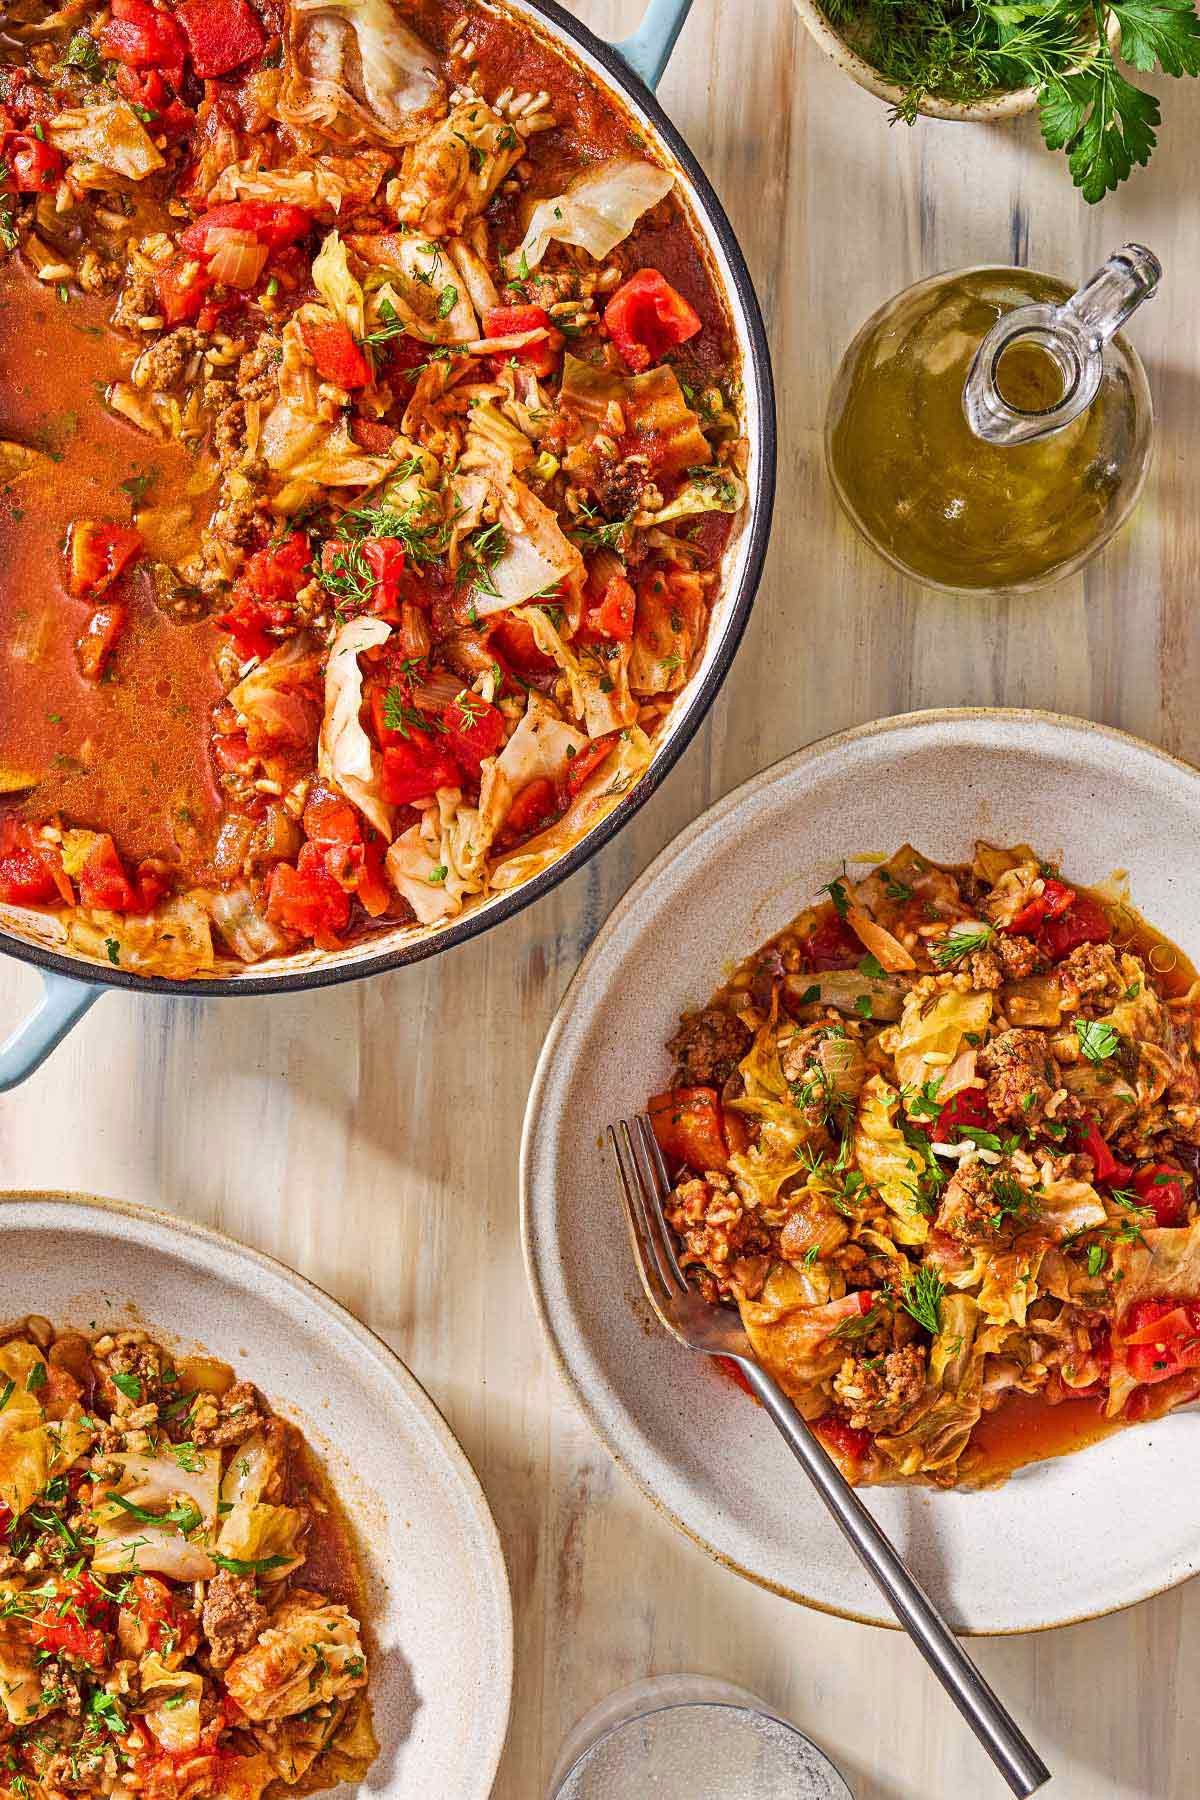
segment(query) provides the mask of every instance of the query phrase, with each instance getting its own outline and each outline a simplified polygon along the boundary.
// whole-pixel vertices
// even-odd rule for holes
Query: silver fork
[[[878,1585],[895,1614],[1016,1795],[1029,1796],[1050,1780],[1050,1773],[895,1550],[890,1541],[774,1379],[757,1363],[747,1335],[732,1310],[710,1305],[690,1288],[680,1268],[661,1207],[670,1189],[665,1164],[646,1115],[608,1127],[607,1134],[617,1167],[629,1234],[643,1289],[662,1325],[685,1347],[734,1360],[834,1519]]]

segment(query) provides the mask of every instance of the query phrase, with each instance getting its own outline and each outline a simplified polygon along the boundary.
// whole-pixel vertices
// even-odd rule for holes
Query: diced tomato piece
[[[122,1600],[122,1606],[133,1611],[146,1635],[148,1650],[168,1655],[177,1650],[186,1652],[198,1642],[199,1628],[196,1618],[178,1606],[171,1591],[164,1582],[146,1574],[136,1574],[132,1578]]]
[[[184,230],[179,239],[181,248],[193,255],[204,255],[209,253],[209,233],[214,229],[248,232],[274,252],[303,238],[313,227],[313,215],[306,210],[289,203],[236,201],[221,204],[206,211]]]
[[[872,1443],[871,1433],[862,1428],[855,1428],[836,1415],[831,1414],[817,1421],[813,1428],[816,1434],[838,1458],[855,1466],[861,1464],[870,1451]]]
[[[385,847],[379,838],[372,834],[365,843],[362,866],[358,872],[354,890],[359,901],[370,916],[377,917],[385,913],[392,902],[393,893],[385,874]]]
[[[968,1088],[959,1091],[944,1103],[931,1133],[932,1141],[936,1143],[954,1143],[960,1139],[959,1126],[966,1126],[981,1130],[996,1131],[996,1123],[987,1106],[986,1089]]]
[[[1043,892],[1032,899],[1020,910],[1005,929],[1012,934],[1032,935],[1044,921],[1058,918],[1069,909],[1076,899],[1076,893],[1054,878],[1045,878]]]
[[[63,156],[54,146],[31,133],[5,133],[0,140],[0,162],[4,166],[0,178],[0,193],[39,193],[55,187],[63,168]]]
[[[76,654],[81,672],[86,679],[99,680],[103,675],[127,620],[128,609],[124,604],[116,603],[97,607],[93,612],[83,632],[76,641]]]
[[[628,367],[642,373],[674,348],[696,336],[702,330],[702,321],[695,309],[657,270],[646,268],[637,272],[616,291],[605,309],[604,324]]]
[[[636,614],[637,598],[633,586],[622,576],[614,576],[607,583],[599,600],[587,609],[583,621],[584,631],[619,641],[629,641],[633,637]]]
[[[326,324],[301,323],[302,338],[322,379],[349,391],[367,385],[371,379],[370,365],[346,324],[341,321],[332,321]]]
[[[609,757],[619,741],[619,733],[613,733],[592,740],[568,761],[565,772],[558,778],[557,797],[559,809],[564,810],[577,795],[597,768]]]
[[[1096,1180],[1102,1183],[1120,1186],[1128,1181],[1132,1173],[1132,1165],[1125,1165],[1116,1159],[1102,1135],[1095,1119],[1088,1119],[1084,1125],[1076,1128],[1080,1139],[1080,1148],[1093,1159]]]
[[[556,815],[558,808],[554,783],[547,777],[538,777],[519,790],[511,803],[503,825],[502,838],[506,845],[530,837],[548,825]]]
[[[1118,1328],[1118,1336],[1124,1342],[1126,1367],[1136,1381],[1149,1385],[1164,1381],[1185,1370],[1200,1367],[1200,1302],[1162,1298],[1140,1300],[1129,1308]]]
[[[504,354],[529,367],[538,377],[547,377],[556,372],[565,342],[565,335],[554,327],[547,311],[537,305],[499,306],[486,310],[483,316],[484,336],[491,339],[514,336],[545,328],[550,336]]]
[[[168,880],[160,865],[150,862],[143,862],[132,880],[127,873],[111,835],[103,834],[91,848],[79,874],[80,904],[100,910],[140,915],[150,912],[167,890]]]
[[[198,317],[204,307],[211,283],[202,265],[196,256],[181,252],[156,271],[154,281],[160,311],[168,325],[174,325]]]
[[[31,827],[13,819],[6,819],[0,825],[0,901],[13,905],[34,905],[52,902],[60,897],[71,899],[70,890],[64,895],[54,872],[50,852],[39,845]]]
[[[354,807],[338,794],[318,786],[312,790],[303,811],[302,824],[306,837],[318,845],[323,852],[336,849],[346,850],[362,843],[363,831],[359,815]]]
[[[394,619],[399,601],[400,581],[405,565],[405,554],[402,541],[394,537],[364,539],[358,548],[374,580],[370,608],[373,613]]]
[[[231,591],[229,608],[213,622],[231,634],[242,657],[266,657],[277,644],[268,634],[268,627],[284,628],[292,621],[295,598],[311,577],[309,539],[304,532],[292,532],[284,541],[252,553]]]
[[[835,914],[830,913],[810,936],[802,940],[800,946],[806,969],[816,972],[853,968],[862,960],[863,946],[846,923]]]
[[[499,614],[490,629],[488,642],[510,667],[528,676],[552,672],[557,667],[554,658],[540,649],[531,627],[526,620],[517,618],[508,612]]]
[[[95,1669],[101,1668],[108,1660],[107,1630],[112,1628],[112,1604],[85,1571],[59,1581],[56,1597],[47,1600],[29,1621],[31,1637],[39,1650],[64,1654]]]
[[[177,10],[179,22],[187,38],[196,74],[206,80],[223,75],[260,55],[266,45],[266,35],[258,16],[245,0],[184,0]]]
[[[1180,1170],[1165,1163],[1156,1162],[1138,1169],[1133,1175],[1131,1184],[1145,1206],[1153,1209],[1157,1227],[1176,1227],[1185,1223],[1188,1203]]]
[[[133,68],[181,71],[187,52],[186,40],[171,15],[152,6],[148,0],[113,0],[110,19],[100,33],[100,47],[105,56]]]
[[[478,779],[481,762],[486,758],[495,755],[504,741],[505,731],[503,716],[499,709],[473,693],[464,690],[463,694],[443,708],[442,715],[447,747],[464,772],[474,779]]]
[[[328,871],[320,847],[311,841],[302,847],[295,866],[285,863],[277,864],[272,871],[267,886],[267,918],[282,928],[313,939],[322,947],[337,947],[336,934],[344,930],[350,918],[350,898]]]
[[[68,591],[76,597],[93,596],[104,592],[143,549],[143,539],[135,529],[106,520],[80,519],[70,527]]]
[[[680,1087],[652,1097],[647,1107],[654,1135],[664,1156],[701,1174],[710,1169],[725,1172],[729,1164],[729,1150],[722,1107],[716,1089],[708,1087]]]
[[[1038,947],[1043,956],[1053,962],[1060,961],[1079,945],[1089,942],[1107,942],[1112,936],[1111,922],[1098,903],[1083,895],[1076,898],[1071,906],[1059,915],[1046,921],[1037,940]]]
[[[384,799],[391,804],[400,805],[431,797],[441,788],[459,789],[462,785],[462,776],[458,763],[448,750],[439,747],[430,734],[409,726],[409,737],[394,738],[382,751],[383,764],[381,786]]]

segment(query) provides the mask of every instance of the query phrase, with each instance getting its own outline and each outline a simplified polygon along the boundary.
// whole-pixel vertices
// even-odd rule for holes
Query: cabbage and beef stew
[[[259,1391],[218,1360],[172,1354],[143,1330],[123,1330],[91,1338],[31,1316],[0,1339],[0,1796],[31,1800],[69,1793],[163,1800],[256,1800],[265,1790],[310,1792],[363,1776],[377,1752],[370,1714],[359,1573],[337,1505],[298,1430],[275,1415]]]
[[[704,1010],[685,1016],[673,1043],[675,1084],[650,1102],[655,1132],[674,1180],[667,1212],[690,1277],[712,1302],[737,1305],[752,1345],[854,1481],[987,1485],[1017,1467],[1200,1397],[1200,1069],[1200,986],[1185,959],[1122,903],[1069,884],[1030,849],[978,845],[971,866],[940,867],[907,846],[856,884],[847,877],[746,964]]]
[[[0,27],[0,613],[7,662],[0,730],[0,903],[44,911],[41,926],[79,952],[138,972],[188,977],[401,923],[435,925],[543,870],[619,801],[651,759],[654,736],[700,656],[733,517],[746,501],[736,347],[725,303],[672,178],[613,96],[503,8],[431,0],[112,0],[111,6],[9,0]]]

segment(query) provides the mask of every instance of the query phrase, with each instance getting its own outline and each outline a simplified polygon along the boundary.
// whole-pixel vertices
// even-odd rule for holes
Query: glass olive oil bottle
[[[1150,458],[1152,407],[1143,366],[1117,328],[1155,288],[1162,271],[1150,252],[1130,244],[1074,294],[1066,283],[1022,268],[984,267],[934,277],[906,290],[870,317],[852,342],[835,377],[826,424],[826,455],[838,498],[861,534],[895,567],[925,584],[955,591],[1021,591],[1071,574],[1104,545],[1128,516],[1141,490]]]

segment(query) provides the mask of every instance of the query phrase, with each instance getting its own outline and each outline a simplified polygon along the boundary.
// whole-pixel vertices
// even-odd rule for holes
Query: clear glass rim
[[[805,1732],[766,1704],[748,1698],[743,1701],[699,1698],[666,1701],[660,1704],[652,1704],[630,1714],[606,1727],[569,1765],[547,1800],[565,1800],[567,1786],[593,1755],[618,1734],[653,1717],[672,1712],[704,1710],[728,1712],[765,1720],[779,1726],[792,1737],[804,1744],[824,1763],[842,1785],[849,1797],[850,1791],[840,1771],[825,1751]]]

